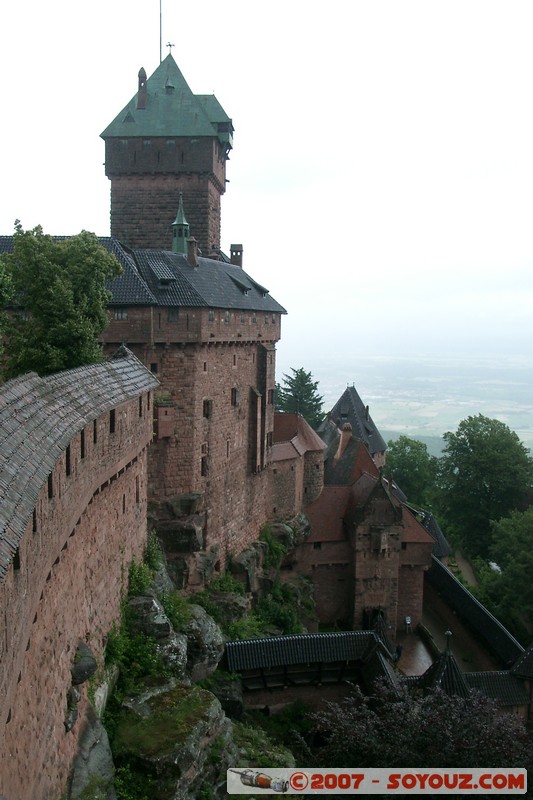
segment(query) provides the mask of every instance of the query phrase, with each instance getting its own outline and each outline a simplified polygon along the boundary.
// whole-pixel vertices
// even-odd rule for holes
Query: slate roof
[[[439,559],[432,555],[432,565],[425,578],[440,594],[446,603],[475,633],[501,661],[502,665],[506,667],[518,662],[525,650],[512,635],[466,588]]]
[[[441,559],[451,554],[452,550],[437,521],[431,512],[425,512],[422,522],[423,527],[427,530],[434,540],[432,552],[436,558]]]
[[[533,680],[533,645],[530,645],[528,649],[518,657],[514,665],[511,667],[511,672],[515,675],[528,680]]]
[[[368,407],[364,405],[354,386],[347,388],[327,416],[340,427],[347,422],[351,424],[354,435],[362,440],[372,455],[386,450],[386,444],[380,433],[368,412]],[[322,433],[320,427],[318,432]]]
[[[240,672],[245,670],[304,664],[360,660],[365,655],[370,642],[377,641],[376,634],[372,631],[349,631],[349,632],[302,634],[237,641],[226,642],[226,655],[229,671]]]
[[[62,372],[42,378],[31,372],[0,386],[0,581],[3,579],[22,538],[40,492],[60,456],[74,435],[97,417],[122,403],[158,386],[158,381],[127,348],[121,348],[117,357],[109,361]]]
[[[101,134],[104,139],[114,137],[124,138],[133,137],[216,137],[230,145],[233,127],[230,119],[216,98],[208,95],[194,95],[172,56],[169,53],[146,81],[146,103],[144,108],[137,108],[138,91],[129,102]],[[221,132],[220,124],[226,129],[225,133]]]
[[[417,684],[419,687],[430,688],[439,688],[449,695],[457,695],[463,697],[467,697],[470,691],[464,675],[451,651],[445,650],[431,666],[418,679]]]
[[[218,308],[240,310],[252,310],[271,313],[286,313],[285,309],[271,297],[267,289],[259,284],[239,267],[225,261],[198,257],[198,267],[191,266],[184,255],[168,251],[150,250],[133,250],[131,255],[140,275],[154,297],[157,305]],[[110,289],[113,295],[111,305],[115,304],[114,285],[110,284]]]
[[[388,659],[382,648],[378,642],[374,642],[369,647],[363,658],[361,666],[361,675],[366,689],[369,693],[372,692],[377,681],[385,679],[393,689],[398,689],[399,683],[399,676]]]
[[[487,671],[483,672],[470,672],[464,673],[464,677],[469,688],[477,690],[491,698],[500,706],[520,706],[529,704],[529,695],[525,687],[523,682],[509,671]]]
[[[328,485],[350,485],[359,479],[364,473],[373,475],[377,479],[379,472],[362,441],[352,436],[339,459],[335,460],[340,434],[335,439],[331,439],[327,452],[324,468],[324,483]]]
[[[217,260],[199,257],[197,269],[191,266],[183,255],[168,251],[152,250],[128,250],[117,239],[110,237],[99,237],[98,242],[117,258],[123,270],[122,275],[106,284],[111,294],[110,306],[156,306],[217,308],[285,314],[286,310],[271,297],[267,289],[258,283],[240,268],[224,260]],[[13,249],[13,236],[0,236],[0,253],[10,253]],[[66,236],[54,236],[54,240],[65,240]]]

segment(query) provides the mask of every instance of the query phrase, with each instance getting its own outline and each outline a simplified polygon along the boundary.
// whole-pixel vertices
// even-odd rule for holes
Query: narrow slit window
[[[109,422],[109,430],[110,434],[114,434],[116,429],[116,411],[117,410],[113,409],[110,411]]]

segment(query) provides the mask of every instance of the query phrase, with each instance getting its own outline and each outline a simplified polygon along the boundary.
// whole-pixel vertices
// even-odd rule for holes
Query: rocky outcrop
[[[116,795],[113,786],[115,771],[107,733],[102,723],[93,710],[89,707],[84,730],[79,743],[79,750],[73,764],[68,794],[69,800],[89,797],[93,800],[116,800]]]
[[[251,546],[234,557],[229,564],[229,570],[233,576],[243,584],[246,591],[256,593],[259,588],[259,576],[261,572],[266,550],[266,544],[258,541]]]
[[[200,605],[190,604],[190,618],[183,629],[187,639],[187,670],[193,682],[204,679],[213,673],[222,657],[224,650],[224,639],[220,628]]]
[[[172,674],[178,676],[184,676],[188,660],[188,643],[187,636],[174,630],[159,600],[155,597],[154,593],[129,598],[128,605],[133,614],[133,629],[156,640],[156,650],[161,657],[165,665],[172,669]]]
[[[232,739],[232,725],[224,713],[218,700],[209,691],[195,687],[168,684],[156,689],[151,689],[141,696],[125,703],[115,736],[115,757],[118,764],[135,763],[152,782],[153,796],[167,800],[192,800],[202,795],[202,787],[209,787],[211,797],[224,798],[226,783],[226,771],[229,765],[237,763],[237,752]]]
[[[214,694],[220,702],[223,709],[226,714],[233,719],[240,719],[243,713],[244,708],[242,683],[239,677],[235,675],[229,674],[223,671],[217,670],[206,683],[206,688]]]
[[[309,520],[304,513],[301,513],[286,523],[271,523],[270,530],[272,537],[282,543],[286,549],[290,551],[306,540],[310,534],[311,528]]]

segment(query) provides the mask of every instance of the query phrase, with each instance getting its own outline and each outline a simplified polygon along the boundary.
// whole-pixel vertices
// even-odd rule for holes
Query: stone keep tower
[[[105,170],[111,181],[111,234],[130,248],[170,249],[170,227],[175,218],[181,191],[190,225],[204,256],[220,245],[221,196],[225,191],[226,162],[232,146],[233,124],[214,95],[194,95],[170,53],[148,79],[143,68],[138,73],[138,92],[101,135],[105,142]]]
[[[242,269],[242,245],[232,245],[230,258],[220,250],[220,199],[225,187],[225,165],[231,145],[232,124],[214,97],[193,95],[170,54],[148,80],[141,69],[137,94],[102,135],[106,144],[106,171],[112,183],[111,227],[113,251],[124,253],[124,273],[110,285],[110,322],[101,339],[109,352],[124,342],[161,382],[153,404],[155,440],[148,452],[149,492],[152,520],[164,541],[177,585],[196,585],[207,577],[211,568],[222,569],[227,559],[257,540],[261,528],[274,511],[270,485],[274,422],[275,354],[284,308],[271,297],[268,290]]]

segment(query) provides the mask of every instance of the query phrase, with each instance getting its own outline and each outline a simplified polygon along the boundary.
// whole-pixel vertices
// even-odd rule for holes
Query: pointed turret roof
[[[185,216],[183,198],[183,193],[179,191],[179,198],[178,209],[175,221],[174,221],[173,225],[184,225],[188,226],[187,220]]]
[[[103,139],[115,137],[123,138],[148,136],[153,137],[215,137],[231,146],[231,135],[233,128],[231,121],[216,98],[211,95],[194,95],[173,58],[170,52],[150,77],[144,83],[139,82],[139,90],[101,135]]]
[[[456,695],[463,697],[468,697],[470,690],[463,674],[451,650],[450,645],[451,632],[446,630],[447,644],[445,649],[436,660],[417,681],[417,685],[424,688],[439,688],[447,694],[451,696]]]
[[[363,441],[371,455],[386,451],[386,444],[370,415],[368,406],[365,406],[354,386],[348,386],[327,417],[340,427],[347,422],[351,424],[354,435]],[[317,432],[322,436],[322,431],[320,427]]]

